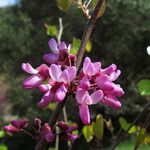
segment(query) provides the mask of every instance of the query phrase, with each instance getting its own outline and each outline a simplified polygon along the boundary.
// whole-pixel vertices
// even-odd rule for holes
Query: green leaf
[[[56,103],[50,103],[47,107],[48,109],[55,110],[56,108]]]
[[[47,30],[47,35],[52,36],[57,36],[57,27],[54,25],[48,25],[46,26]]]
[[[59,9],[63,11],[67,11],[69,9],[71,2],[71,0],[57,0],[57,5]]]
[[[146,136],[143,141],[143,143],[148,144],[150,144],[150,136]]]
[[[0,150],[8,150],[7,146],[3,144],[0,145]]]
[[[81,41],[81,40],[74,37],[73,39],[72,46],[70,53],[73,54],[77,54],[78,51],[80,47]]]
[[[93,132],[96,138],[101,139],[102,139],[104,132],[104,120],[102,115],[98,115],[96,118],[96,122],[93,122],[92,124],[93,128]]]
[[[92,125],[86,125],[88,126],[84,126],[82,130],[84,136],[87,142],[90,142],[93,138],[93,129]]]
[[[141,95],[150,95],[150,80],[146,79],[142,79],[144,80],[140,80],[138,84],[138,88]]]
[[[3,138],[5,135],[5,133],[2,129],[0,132],[0,138]]]
[[[85,48],[87,52],[91,52],[92,46],[91,40],[90,42],[89,40],[86,44],[86,48]]]
[[[139,127],[134,125],[135,126],[132,126],[128,132],[130,134],[136,133],[139,129]]]
[[[119,120],[120,125],[123,130],[127,131],[131,124],[130,123],[126,123],[128,122],[124,119],[126,118],[120,117]]]
[[[146,136],[146,132],[145,128],[143,128],[139,126],[139,131],[136,132],[136,139],[137,143],[143,143],[144,140]]]

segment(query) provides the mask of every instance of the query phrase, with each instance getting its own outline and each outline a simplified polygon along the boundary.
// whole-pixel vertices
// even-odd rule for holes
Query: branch
[[[59,32],[57,36],[58,43],[60,44],[61,43],[61,39],[63,31],[63,29],[62,18],[59,18]]]
[[[111,150],[114,150],[117,146],[124,138],[126,135],[127,132],[128,134],[128,132],[132,127],[136,122],[137,124],[137,122],[147,110],[150,106],[150,103],[148,103],[144,108],[142,112],[139,113],[139,114],[132,123],[129,127],[125,133],[125,134],[124,134],[120,137],[121,132],[118,133],[120,134],[118,134],[116,139],[117,139],[115,143],[112,145]]]
[[[98,16],[99,11],[103,2],[103,0],[99,0],[94,11],[93,15],[92,15],[90,20],[88,21],[83,34],[81,43],[77,56],[77,69],[78,69],[81,63],[85,50],[86,44],[89,39],[94,26],[97,18]]]
[[[89,39],[94,26],[100,9],[102,4],[103,0],[99,0],[93,13],[93,15],[92,15],[90,20],[88,21],[84,31],[81,43],[77,56],[77,63],[76,65],[78,71],[80,65],[85,51],[85,47],[87,42]],[[62,112],[63,107],[64,107],[68,97],[68,94],[65,99],[65,100],[61,101],[63,102],[58,103],[56,109],[53,114],[49,122],[49,125],[53,128],[55,125],[59,117],[61,112]],[[34,150],[44,150],[45,144],[45,142],[42,138],[37,144],[36,149]]]

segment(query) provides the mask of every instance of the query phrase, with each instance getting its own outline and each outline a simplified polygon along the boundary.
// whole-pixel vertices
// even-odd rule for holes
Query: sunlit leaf
[[[93,132],[96,138],[101,139],[102,139],[104,132],[104,120],[102,115],[98,115],[96,118],[96,122],[93,122],[92,124],[93,128]]]
[[[77,54],[78,51],[80,47],[81,41],[81,40],[74,37],[73,39],[72,46],[70,53],[73,54]]]
[[[143,143],[148,144],[150,144],[150,136],[146,136],[143,141]]]
[[[132,134],[137,132],[141,129],[139,128],[141,127],[133,125],[128,132],[130,134]]]
[[[5,132],[2,130],[0,130],[0,138],[3,138],[5,136]]]
[[[8,150],[7,146],[3,144],[0,144],[0,150]]]
[[[84,136],[87,142],[90,142],[93,138],[93,129],[92,125],[86,125],[88,126],[84,126],[82,130]]]
[[[47,30],[47,35],[52,36],[57,36],[57,27],[55,25],[51,26],[53,25],[48,25],[46,26]]]
[[[69,9],[71,2],[70,0],[57,0],[57,5],[59,9],[63,11],[67,11]]]
[[[139,81],[138,86],[139,91],[141,95],[150,95],[150,80],[146,79],[142,79],[144,80]]]
[[[48,109],[55,110],[56,108],[56,103],[50,103],[47,107]]]
[[[87,52],[91,52],[92,46],[91,40],[90,42],[89,40],[86,44],[86,48],[85,48]]]
[[[120,125],[123,130],[127,131],[131,124],[130,123],[126,123],[128,122],[124,119],[126,118],[120,117],[119,120]]]

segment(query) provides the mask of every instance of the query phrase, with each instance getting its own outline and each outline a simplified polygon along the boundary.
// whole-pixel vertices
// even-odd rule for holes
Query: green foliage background
[[[81,39],[86,20],[82,15],[81,10],[72,5],[67,12],[61,12],[57,7],[56,1],[46,0],[43,1],[39,0],[20,0],[17,5],[7,8],[0,8],[0,73],[6,75],[6,83],[10,86],[7,95],[9,101],[12,105],[11,113],[20,117],[26,116],[32,120],[35,116],[41,117],[46,121],[50,116],[53,111],[49,110],[41,111],[36,105],[42,94],[37,91],[39,90],[30,91],[22,89],[22,82],[27,76],[21,71],[21,64],[24,62],[28,62],[37,67],[42,61],[42,55],[50,51],[47,44],[50,37],[46,35],[46,29],[43,25],[46,23],[50,25],[58,25],[58,18],[62,16],[64,28],[64,33],[62,39],[70,43],[74,37]],[[92,118],[93,120],[97,114],[102,113],[107,118],[112,118],[113,123],[116,132],[119,128],[118,117],[123,116],[131,122],[140,111],[147,101],[146,97],[141,97],[137,91],[137,84],[140,79],[150,77],[150,56],[147,55],[146,48],[150,43],[149,38],[150,40],[150,0],[108,0],[106,11],[103,17],[98,20],[91,37],[92,47],[92,52],[84,54],[90,56],[93,61],[96,60],[102,62],[103,68],[114,62],[122,72],[122,74],[118,82],[122,85],[125,91],[125,96],[121,98],[122,104],[122,108],[116,111],[99,104],[91,108]],[[74,149],[83,149],[83,147],[87,149],[97,148],[110,144],[111,135],[106,129],[104,138],[101,142],[93,141],[87,144],[82,135],[81,138],[74,143]],[[19,134],[14,138],[9,138],[5,141],[12,150],[27,149],[33,149],[34,144],[31,139],[23,137],[21,141]],[[79,123],[79,129],[82,129],[82,125],[77,113],[78,109],[72,102],[67,103],[67,110],[69,113],[69,119]],[[13,146],[10,144],[13,142],[17,143]],[[66,144],[62,143],[64,145],[64,149],[66,149]]]

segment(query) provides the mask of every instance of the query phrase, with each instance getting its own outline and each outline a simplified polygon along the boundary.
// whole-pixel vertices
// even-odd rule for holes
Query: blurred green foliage
[[[150,80],[146,79],[143,79],[139,81],[138,86],[139,91],[141,95],[150,95]]]
[[[46,35],[47,31],[44,26],[45,24],[58,27],[59,25],[58,18],[62,16],[64,28],[64,33],[62,39],[68,43],[72,43],[74,37],[81,40],[86,20],[81,13],[83,12],[74,5],[70,6],[67,12],[62,12],[58,9],[56,0],[52,2],[48,0],[43,1],[39,0],[30,1],[28,0],[21,0],[16,6],[5,8],[0,8],[0,73],[5,74],[6,78],[6,82],[9,86],[7,96],[12,105],[12,113],[21,117],[25,116],[32,120],[35,116],[42,118],[46,122],[51,115],[52,110],[48,109],[42,111],[37,107],[37,103],[42,95],[38,90],[24,90],[22,87],[22,81],[28,76],[22,72],[21,67],[22,62],[29,62],[35,67],[41,64],[42,60],[42,55],[50,51],[48,44],[49,36]],[[147,97],[141,97],[137,90],[137,85],[138,81],[144,78],[149,79],[150,71],[150,58],[146,52],[146,48],[150,43],[150,25],[149,21],[150,11],[150,0],[111,0],[107,2],[107,6],[105,14],[97,22],[90,40],[92,44],[92,49],[90,53],[86,51],[86,55],[90,56],[93,61],[96,60],[102,62],[102,66],[105,67],[113,63],[117,64],[118,68],[123,72],[118,82],[119,84],[123,85],[125,92],[124,98],[121,98],[122,104],[122,109],[116,111],[101,105],[100,104],[95,106],[90,109],[92,115],[91,116],[92,120],[94,120],[97,114],[101,113],[105,118],[112,118],[115,133],[119,127],[119,123],[117,118],[121,115],[128,118],[129,121],[133,119],[146,103]],[[24,141],[20,141],[21,136],[17,136],[13,139],[7,140],[8,146],[12,149],[33,149],[33,144],[29,138],[23,137]],[[78,109],[74,106],[73,102],[69,102],[69,107],[67,107],[69,119],[79,124],[79,130],[82,131],[82,125],[78,115]],[[89,150],[90,146],[85,141],[83,136],[74,143],[74,149],[83,149],[83,147]],[[100,141],[106,145],[110,145],[110,140],[111,136],[109,133],[104,136],[104,141]],[[94,148],[98,148],[102,146],[101,144],[95,144],[94,141],[89,144]],[[17,142],[17,144],[12,148],[11,142]],[[50,27],[49,31],[52,31]],[[145,117],[142,118],[144,121]],[[28,148],[25,146],[29,145]]]

